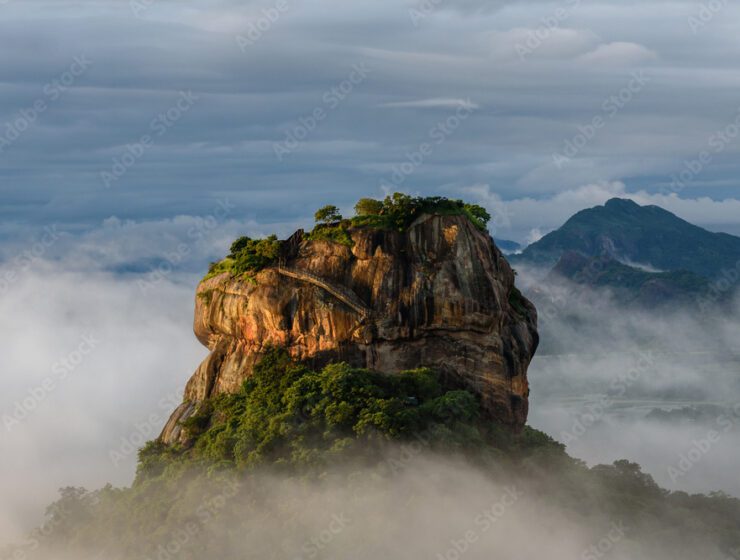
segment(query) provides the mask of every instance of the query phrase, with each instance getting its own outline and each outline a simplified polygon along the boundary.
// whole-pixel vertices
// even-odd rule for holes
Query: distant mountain
[[[521,250],[522,246],[518,243],[514,241],[510,240],[502,239],[495,238],[494,240],[496,245],[503,253],[507,254],[514,253]]]
[[[573,251],[588,257],[610,257],[619,261],[666,271],[686,270],[708,278],[716,277],[723,269],[735,266],[740,260],[740,237],[722,233],[714,233],[692,224],[657,206],[641,206],[630,200],[613,198],[604,205],[581,211],[574,215],[560,228],[548,234],[511,259],[514,264],[522,263],[553,267],[565,252]]]
[[[709,289],[709,280],[690,271],[650,272],[626,265],[608,257],[586,257],[578,253],[571,251],[564,254],[549,274],[546,280],[550,283],[565,279],[578,285],[596,289],[608,288],[616,301],[622,305],[636,305],[643,308],[654,308],[669,304],[679,304],[700,305]]]

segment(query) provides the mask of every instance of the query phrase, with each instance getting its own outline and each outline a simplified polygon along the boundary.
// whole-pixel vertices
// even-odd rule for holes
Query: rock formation
[[[364,228],[349,229],[354,246],[328,241],[311,241],[300,230],[284,243],[280,263],[259,272],[253,280],[233,278],[227,272],[205,280],[197,288],[194,329],[199,340],[211,350],[187,384],[183,404],[173,413],[160,438],[169,444],[185,438],[179,424],[196,410],[199,402],[217,394],[237,392],[267,347],[285,346],[293,357],[319,367],[330,361],[345,361],[353,365],[390,373],[426,366],[439,370],[449,382],[477,392],[491,418],[518,430],[525,424],[528,408],[527,369],[538,344],[535,307],[514,288],[514,273],[492,239],[462,215],[423,215],[405,231]]]

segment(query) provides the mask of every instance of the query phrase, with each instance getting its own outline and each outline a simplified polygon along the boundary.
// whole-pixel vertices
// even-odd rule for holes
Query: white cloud
[[[490,34],[489,42],[491,55],[500,59],[513,59],[519,61],[523,58],[568,59],[583,53],[594,47],[599,41],[599,37],[593,32],[589,30],[562,27],[548,28],[517,27],[504,31],[495,31]]]
[[[43,247],[24,229],[5,227],[2,233],[15,235],[0,245],[0,335],[6,346],[0,356],[2,387],[0,391],[0,453],[5,460],[0,463],[0,542],[15,539],[39,522],[46,505],[55,499],[57,488],[69,485],[98,487],[106,483],[127,484],[132,480],[138,446],[157,436],[182,393],[184,384],[207,352],[191,333],[194,289],[209,261],[223,254],[237,235],[261,235],[276,230],[284,236],[294,228],[285,224],[272,227],[236,219],[236,211],[219,221],[215,205],[210,216],[179,216],[162,220],[123,220],[112,216],[88,231],[71,231],[60,225],[58,238]],[[76,351],[84,335],[91,335],[100,343],[62,380],[54,373],[54,364]],[[111,452],[123,455],[117,464],[112,463]],[[55,384],[51,390],[43,389],[47,378]]]
[[[84,272],[70,271],[68,262],[53,263],[40,260],[0,296],[0,335],[5,343],[0,363],[3,374],[0,395],[0,437],[3,460],[0,464],[0,543],[17,538],[40,521],[45,507],[56,498],[57,488],[71,485],[98,487],[108,482],[119,485],[130,483],[141,441],[156,438],[175,401],[180,399],[184,384],[206,352],[192,334],[194,279],[168,277],[150,289],[140,290],[137,277],[119,277],[91,270]],[[96,341],[95,347],[79,360],[71,357],[88,334]],[[111,451],[120,451],[122,458],[116,466],[111,460]],[[74,368],[58,370],[66,357]],[[133,447],[126,449],[122,440],[129,440]],[[6,273],[6,267],[0,264],[0,273]]]
[[[580,56],[579,60],[587,63],[601,65],[612,65],[616,66],[631,65],[654,61],[658,59],[657,53],[643,46],[636,43],[626,42],[613,42],[600,45],[595,49]]]
[[[561,226],[567,219],[580,210],[603,204],[608,200],[615,197],[631,199],[642,205],[657,205],[694,224],[709,228],[733,225],[740,228],[740,200],[733,198],[714,200],[707,197],[683,198],[674,193],[668,195],[654,194],[641,190],[630,193],[625,184],[620,182],[590,184],[540,198],[527,197],[505,200],[488,185],[480,184],[459,189],[462,194],[483,204],[493,216],[493,226],[498,235],[524,242],[533,242],[532,231],[546,233]]]
[[[651,194],[641,191],[628,196],[640,204],[652,204],[660,206],[676,214],[680,217],[690,222],[708,227],[724,225],[735,225],[740,224],[740,200],[733,198],[728,198],[715,200],[708,197],[688,198],[682,198],[675,193],[667,195],[657,194]]]
[[[525,240],[525,244],[528,245],[540,240],[543,236],[543,234],[539,228],[533,228],[527,236]]]

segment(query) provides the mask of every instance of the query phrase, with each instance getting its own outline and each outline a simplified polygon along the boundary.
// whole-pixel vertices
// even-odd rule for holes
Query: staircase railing
[[[353,291],[345,287],[333,283],[317,275],[307,271],[290,267],[286,267],[279,263],[277,270],[279,274],[309,283],[318,286],[348,306],[361,315],[363,319],[371,315],[371,311]]]

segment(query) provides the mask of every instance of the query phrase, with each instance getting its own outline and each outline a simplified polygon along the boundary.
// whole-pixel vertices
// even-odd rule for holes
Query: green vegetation
[[[353,243],[350,233],[350,228],[371,228],[404,231],[422,214],[453,215],[464,215],[480,230],[487,231],[487,225],[491,218],[490,214],[481,206],[466,203],[461,200],[453,200],[442,197],[413,197],[400,193],[395,193],[382,200],[364,198],[360,199],[355,206],[356,215],[350,219],[344,219],[336,206],[330,205],[324,207],[315,212],[316,226],[308,235],[307,239],[329,241],[343,244],[352,247]]]
[[[210,305],[211,302],[213,297],[213,291],[212,289],[208,289],[198,293],[197,295],[199,299],[201,299],[206,305]]]
[[[368,198],[360,199],[355,206],[356,216],[350,219],[344,219],[336,205],[326,205],[315,212],[316,226],[305,236],[308,240],[338,243],[352,248],[353,242],[350,232],[352,227],[364,227],[404,231],[423,213],[447,215],[464,215],[477,227],[483,231],[487,231],[487,225],[491,218],[490,214],[480,206],[442,197],[413,197],[400,193],[395,193],[382,201]],[[233,242],[229,255],[220,261],[211,264],[204,280],[208,279],[223,273],[227,273],[234,277],[253,279],[255,274],[261,270],[274,264],[278,258],[281,243],[274,234],[264,239],[252,239],[248,237],[241,237]]]
[[[325,241],[337,243],[347,246],[351,248],[354,244],[349,231],[352,223],[348,220],[343,220],[333,223],[318,223],[311,232],[306,235],[306,239],[314,241]]]
[[[680,304],[694,306],[710,289],[710,282],[703,277],[688,271],[650,272],[623,264],[611,258],[590,258],[571,252],[565,254],[552,270],[551,277],[567,279],[577,284],[594,288],[607,288],[617,303],[621,305],[634,305],[645,308],[671,307]]]
[[[657,206],[641,206],[629,200],[615,198],[600,206],[578,212],[561,227],[529,246],[519,255],[512,256],[511,261],[543,266],[554,266],[565,252],[574,251],[590,257],[602,257],[605,240],[609,241],[611,248],[610,253],[633,262],[648,265],[663,271],[685,270],[710,279],[720,275],[725,268],[740,261],[740,238],[732,235],[711,232],[692,224]]]
[[[366,216],[379,215],[383,212],[384,206],[383,202],[379,200],[368,198],[361,198],[356,204],[354,208],[357,216]]]
[[[315,214],[315,219],[317,223],[324,224],[328,224],[340,221],[343,219],[337,207],[333,205],[327,205],[318,210]]]
[[[517,314],[522,317],[526,317],[528,314],[528,310],[526,300],[519,289],[513,285],[509,294],[509,302],[512,307]]]
[[[280,246],[280,242],[274,234],[262,239],[254,239],[244,236],[239,238],[232,243],[229,255],[224,259],[211,265],[207,274],[204,279],[207,279],[222,273],[227,272],[234,277],[252,278],[259,271],[271,265],[278,259]]]
[[[491,218],[490,214],[482,207],[474,204],[468,204],[460,200],[453,200],[442,197],[413,197],[400,193],[395,193],[382,201],[366,198],[361,199],[355,206],[356,215],[351,221],[354,227],[374,227],[388,229],[396,229],[400,231],[407,229],[414,220],[424,213],[446,215],[465,215],[478,228],[485,231]]]
[[[161,475],[169,463],[185,461],[217,466],[244,468],[267,464],[277,468],[320,467],[341,457],[363,460],[375,455],[386,442],[407,440],[421,433],[427,434],[431,449],[441,444],[446,450],[477,451],[486,445],[493,449],[510,449],[514,444],[504,429],[484,420],[478,400],[471,392],[445,388],[436,374],[428,369],[413,370],[391,375],[353,368],[344,363],[332,364],[317,372],[292,362],[284,350],[272,350],[255,368],[252,376],[237,394],[219,396],[201,404],[196,414],[183,423],[194,444],[186,448],[168,449],[153,443],[142,451],[139,479]]]
[[[350,525],[346,547],[358,558],[379,557],[389,537],[409,515],[443,522],[446,514],[440,503],[451,503],[458,515],[467,500],[482,498],[489,507],[500,499],[502,487],[513,488],[549,519],[554,515],[600,538],[617,522],[624,525],[625,546],[639,557],[697,558],[710,548],[727,554],[740,544],[740,500],[716,492],[708,496],[664,491],[637,464],[624,460],[591,468],[567,455],[562,446],[541,432],[528,428],[517,436],[484,419],[477,398],[469,392],[448,387],[432,372],[423,368],[389,376],[334,363],[318,372],[290,360],[283,351],[275,350],[266,355],[240,393],[207,401],[184,424],[193,441],[191,446],[171,447],[152,441],[141,450],[137,480],[131,488],[118,489],[108,486],[91,493],[81,488],[64,488],[58,501],[48,508],[46,520],[24,546],[0,551],[0,560],[68,557],[153,558],[293,558],[305,551],[305,543],[331,520],[332,511],[348,512],[351,519],[373,518],[373,524]],[[536,509],[513,510],[528,512],[521,528],[537,532],[543,520],[532,518]],[[402,534],[401,547],[407,539],[434,539],[435,534]],[[325,550],[315,558],[344,557]],[[442,551],[451,537],[440,534]],[[320,515],[319,529],[311,522]]]

